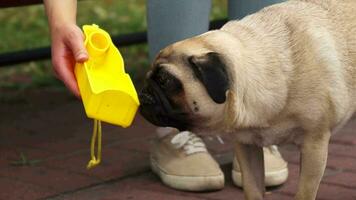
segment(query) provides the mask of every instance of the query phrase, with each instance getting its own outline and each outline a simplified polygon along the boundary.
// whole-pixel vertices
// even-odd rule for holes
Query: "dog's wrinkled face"
[[[203,124],[213,123],[220,119],[226,99],[226,93],[229,88],[229,81],[226,67],[220,54],[208,48],[206,44],[199,38],[194,38],[176,43],[162,50],[154,61],[152,70],[147,75],[145,85],[140,94],[141,107],[140,110],[142,115],[150,122],[158,126],[166,126],[175,127],[181,130],[185,130],[203,126]]]

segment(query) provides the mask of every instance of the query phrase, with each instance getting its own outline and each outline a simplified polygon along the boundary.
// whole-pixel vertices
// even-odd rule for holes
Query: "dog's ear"
[[[190,56],[188,59],[190,65],[196,78],[200,80],[206,89],[209,95],[213,100],[215,102],[219,104],[226,102],[226,92],[229,88],[229,83],[228,76],[225,64],[222,61],[218,53],[213,52],[209,52],[201,56]]]

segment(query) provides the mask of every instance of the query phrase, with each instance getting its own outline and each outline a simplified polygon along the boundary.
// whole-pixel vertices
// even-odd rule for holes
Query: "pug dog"
[[[356,0],[292,0],[265,8],[238,21],[230,21],[220,29],[208,32],[173,44],[160,51],[147,75],[146,83],[140,94],[142,116],[157,126],[169,126],[184,130],[199,132],[209,131],[230,133],[235,139],[235,154],[241,166],[244,192],[247,199],[263,199],[264,185],[263,146],[292,142],[298,145],[301,151],[300,177],[295,199],[302,200],[315,199],[326,165],[330,136],[346,123],[352,116],[356,108]]]

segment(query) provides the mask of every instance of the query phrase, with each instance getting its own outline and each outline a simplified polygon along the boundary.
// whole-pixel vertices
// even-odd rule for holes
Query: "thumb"
[[[88,54],[85,48],[84,43],[84,37],[82,32],[81,32],[78,27],[78,30],[73,31],[68,35],[67,40],[69,47],[69,48],[72,52],[76,62],[83,62],[87,60],[88,58]]]

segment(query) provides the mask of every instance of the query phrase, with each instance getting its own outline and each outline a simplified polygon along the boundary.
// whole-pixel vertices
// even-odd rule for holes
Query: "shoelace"
[[[264,153],[266,153],[266,151],[269,151],[269,153],[276,156],[281,157],[281,155],[279,151],[278,152],[278,147],[276,145],[273,145],[263,148]]]
[[[206,147],[201,138],[200,138],[194,134],[188,131],[183,131],[178,134],[171,139],[171,143],[173,144],[176,149],[178,149],[182,148],[185,152],[188,155],[200,152],[207,152],[207,151]]]

